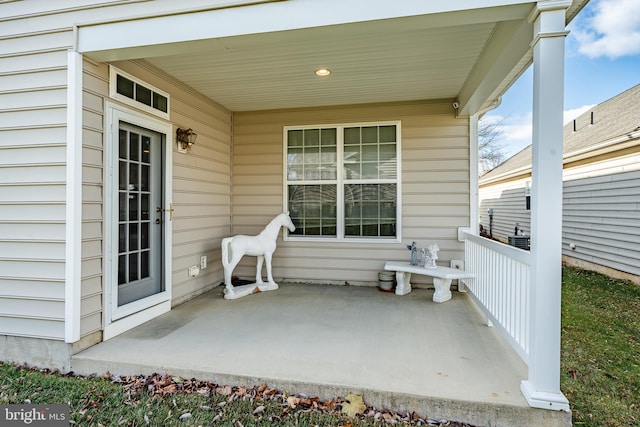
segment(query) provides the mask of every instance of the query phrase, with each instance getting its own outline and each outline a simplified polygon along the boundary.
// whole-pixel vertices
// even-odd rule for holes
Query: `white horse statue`
[[[225,294],[225,299],[234,299],[258,292],[279,289],[272,276],[272,256],[276,248],[276,239],[282,226],[286,226],[290,231],[294,231],[295,227],[288,212],[278,215],[267,225],[261,233],[255,236],[239,235],[223,239],[221,244],[222,250],[222,263],[224,268]],[[244,255],[257,256],[256,283],[237,287],[232,286],[232,272]],[[268,282],[264,283],[262,279],[262,265],[265,260]]]

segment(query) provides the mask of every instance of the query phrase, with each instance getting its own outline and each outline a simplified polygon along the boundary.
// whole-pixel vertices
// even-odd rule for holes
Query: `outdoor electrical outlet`
[[[464,270],[464,261],[460,260],[451,260],[451,268],[462,270]]]
[[[200,268],[202,269],[206,269],[207,267],[207,256],[205,255],[206,256],[201,256],[200,261]]]
[[[192,266],[188,268],[188,273],[189,277],[194,277],[198,276],[200,270],[198,266]]]

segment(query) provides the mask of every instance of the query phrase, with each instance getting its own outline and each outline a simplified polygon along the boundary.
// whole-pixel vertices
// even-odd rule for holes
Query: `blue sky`
[[[570,33],[566,40],[565,73],[565,123],[571,120],[592,107],[640,83],[640,0],[591,0],[569,26]],[[531,143],[532,74],[531,66],[504,95],[500,107],[485,114],[483,120],[502,120],[501,124],[503,152],[507,158],[517,153]]]

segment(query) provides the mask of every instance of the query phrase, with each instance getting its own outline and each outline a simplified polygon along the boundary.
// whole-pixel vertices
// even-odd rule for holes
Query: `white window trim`
[[[130,106],[144,111],[150,114],[169,120],[171,108],[170,107],[170,95],[166,92],[130,74],[121,70],[111,64],[109,67],[109,93],[110,97]],[[125,96],[117,92],[117,76],[120,75],[157,93],[167,98],[167,113]]]
[[[343,243],[373,243],[378,244],[402,242],[402,187],[401,164],[402,142],[401,121],[354,122],[340,123],[331,123],[295,126],[283,126],[283,211],[288,212],[288,182],[287,175],[288,160],[287,131],[294,130],[338,128],[336,153],[338,166],[337,180],[321,181],[322,184],[337,185],[337,196],[336,217],[337,237],[294,236],[289,234],[288,230],[284,229],[283,241]],[[347,127],[384,126],[391,125],[396,126],[396,179],[375,179],[376,184],[392,183],[396,184],[396,238],[366,237],[344,237],[344,168],[343,163],[344,133],[340,131]],[[350,180],[349,183],[362,184],[373,183],[374,180]],[[301,185],[319,184],[319,181],[308,181],[302,180],[295,183]]]

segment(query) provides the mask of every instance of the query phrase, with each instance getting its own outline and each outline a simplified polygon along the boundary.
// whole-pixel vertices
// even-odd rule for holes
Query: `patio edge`
[[[115,362],[90,358],[79,354],[72,356],[71,369],[77,375],[100,375],[108,372],[113,375],[150,375],[157,373],[209,381],[219,385],[244,385],[248,387],[264,384],[282,391],[286,391],[292,394],[301,393],[327,400],[340,396],[345,396],[350,392],[362,394],[367,405],[399,412],[415,411],[418,415],[436,420],[442,419],[467,423],[477,426],[532,426],[543,425],[549,427],[570,427],[572,423],[571,412],[556,411],[494,403],[454,400],[389,391],[352,387],[341,384],[323,384],[274,378],[249,376],[223,373],[218,373],[175,367],[165,367],[159,366],[154,369],[133,363]]]

